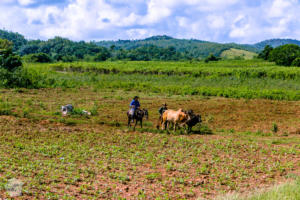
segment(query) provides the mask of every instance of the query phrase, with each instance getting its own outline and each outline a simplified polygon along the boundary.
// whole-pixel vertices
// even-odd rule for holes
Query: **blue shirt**
[[[133,100],[132,100],[130,104],[130,106],[134,106],[134,110],[135,110],[140,107],[140,105],[139,101]]]

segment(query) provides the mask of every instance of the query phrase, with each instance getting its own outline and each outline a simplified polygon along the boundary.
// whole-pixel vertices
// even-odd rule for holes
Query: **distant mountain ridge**
[[[231,49],[238,49],[252,52],[257,53],[264,49],[265,46],[268,45],[275,47],[286,44],[295,44],[300,46],[300,41],[291,39],[273,39],[267,40],[254,44],[247,44],[225,43],[219,43],[200,40],[194,39],[178,39],[165,35],[160,35],[154,36],[148,38],[137,40],[127,40],[107,41],[103,41],[95,42],[97,45],[109,48],[113,46],[115,48],[124,49],[128,50],[129,49],[133,49],[144,46],[153,45],[160,47],[168,47],[172,46],[176,48],[177,51],[182,52],[189,52],[192,57],[205,57],[211,53],[217,56],[221,55],[223,51]]]
[[[269,45],[275,48],[276,47],[287,44],[295,44],[300,46],[300,42],[299,40],[291,39],[269,39],[271,40],[267,40],[254,44],[253,46],[258,49],[260,50],[265,49],[263,48],[267,45]]]
[[[203,58],[207,56],[211,53],[219,57],[223,51],[228,50],[232,48],[244,50],[258,53],[260,51],[253,46],[245,44],[238,44],[232,43],[222,44],[218,43],[199,40],[193,39],[177,39],[169,36],[163,35],[161,36],[153,36],[145,39],[137,40],[127,40],[107,41],[103,41],[95,42],[98,46],[102,46],[107,48],[111,48],[111,47],[119,49],[123,49],[127,50],[134,49],[145,46],[151,46],[151,45],[160,47],[164,48],[171,47],[175,47],[176,51],[183,53],[187,53],[192,57],[199,58]]]
[[[128,50],[137,49],[141,47],[154,46],[164,48],[174,47],[177,52],[182,53],[190,57],[195,58],[206,58],[209,54],[213,54],[216,56],[220,56],[225,51],[232,49],[242,50],[257,53],[261,51],[266,45],[270,45],[274,47],[286,44],[295,44],[300,46],[300,41],[292,39],[273,39],[267,40],[254,44],[246,44],[226,43],[222,43],[212,42],[195,39],[177,39],[170,36],[164,35],[159,35],[143,39],[137,40],[127,40],[107,41],[89,42],[91,43],[83,42],[75,42],[69,41],[77,45],[84,46],[89,46],[92,44],[110,49],[122,50],[120,49]],[[39,40],[26,40],[22,34],[11,32],[4,30],[0,30],[0,38],[7,39],[14,42],[15,46],[14,49],[16,52],[19,51],[26,46],[42,42],[44,41]],[[56,48],[54,45],[52,48]]]

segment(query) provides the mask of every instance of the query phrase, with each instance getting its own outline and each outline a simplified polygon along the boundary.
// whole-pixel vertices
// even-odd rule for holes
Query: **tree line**
[[[24,61],[33,62],[62,62],[85,61],[94,62],[110,60],[151,61],[149,60],[167,61],[190,60],[205,60],[205,62],[220,60],[220,53],[233,47],[240,48],[234,44],[229,44],[225,45],[197,40],[180,40],[167,36],[156,36],[143,40],[126,40],[99,42],[87,42],[81,41],[77,42],[61,37],[56,37],[47,41],[37,40],[27,40],[21,34],[0,30],[0,37],[9,41],[13,44],[11,51],[15,54],[21,56]],[[257,57],[274,62],[279,65],[290,66],[300,66],[300,46],[293,44],[287,44],[274,48],[269,45],[265,46],[264,50]],[[244,45],[245,47],[250,48],[249,46]]]
[[[135,48],[128,49],[122,48],[118,48],[113,45],[106,47],[100,46],[93,42],[87,42],[81,41],[77,42],[61,37],[56,37],[47,41],[37,40],[26,40],[21,34],[0,30],[0,38],[6,39],[14,43],[13,50],[14,52],[22,57],[25,61],[34,62],[55,62],[60,61],[65,62],[80,61],[78,60],[87,61],[104,61],[109,59],[112,60],[128,60],[137,61],[160,60],[164,61],[177,60],[188,60],[193,58],[186,53],[178,52],[174,46],[166,47],[160,47],[150,44]]]
[[[265,46],[264,50],[260,53],[258,57],[269,61],[274,62],[278,65],[289,66],[293,66],[300,67],[300,46],[299,46],[295,44],[287,44],[285,45],[284,45],[274,48],[269,45]]]
[[[26,40],[21,34],[0,30],[0,38],[12,41],[14,45],[13,51],[24,58],[25,61],[36,62],[55,62],[57,61],[68,62],[81,60],[86,61],[122,60],[144,61],[151,60],[171,61],[184,60],[190,60],[194,59],[198,60],[207,58],[211,54],[217,57],[219,57],[223,51],[232,48],[255,50],[247,45],[229,44],[221,44],[197,40],[183,40],[177,39],[167,36],[155,36],[142,40],[123,40],[115,41],[87,42],[81,41],[77,42],[61,37],[56,37],[47,41],[37,40]]]

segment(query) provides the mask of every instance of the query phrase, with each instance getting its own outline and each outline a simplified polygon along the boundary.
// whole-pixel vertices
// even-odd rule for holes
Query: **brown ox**
[[[189,119],[189,115],[185,113],[182,109],[177,110],[179,111],[169,110],[167,110],[163,113],[161,121],[162,126],[162,130],[167,129],[165,128],[169,129],[169,124],[172,123],[174,124],[174,131],[176,131],[177,126],[180,125],[184,125],[187,120]]]

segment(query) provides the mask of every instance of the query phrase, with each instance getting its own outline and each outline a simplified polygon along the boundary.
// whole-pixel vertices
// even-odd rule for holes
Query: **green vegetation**
[[[272,63],[258,60],[231,61],[227,61],[209,62],[163,62],[153,61],[149,62],[141,61],[125,61],[111,62],[89,63],[85,62],[71,63],[37,64],[26,63],[24,68],[14,75],[14,81],[7,83],[2,83],[4,87],[46,88],[69,88],[92,87],[96,89],[113,89],[131,91],[145,91],[155,93],[174,95],[189,95],[212,96],[235,98],[244,98],[251,99],[256,98],[286,100],[300,100],[300,87],[299,83],[300,77],[300,69],[291,67],[289,68],[276,66]]]
[[[280,46],[276,48],[271,51],[269,56],[268,57],[269,60],[274,62],[279,65],[290,66],[291,66],[293,62],[296,58],[300,58],[300,46],[291,44],[287,44],[287,45]]]
[[[191,39],[192,40],[182,39],[177,39],[167,36],[155,36],[141,40],[125,40],[111,41],[89,42],[79,41],[81,42],[75,42],[65,38],[57,37],[46,41],[36,40],[26,40],[21,34],[0,30],[0,38],[6,39],[13,42],[15,44],[13,50],[21,56],[25,56],[24,60],[32,62],[52,62],[60,61],[65,62],[82,61],[86,61],[90,62],[94,61],[117,60],[145,61],[154,60],[159,61],[196,60],[203,60],[212,55],[215,57],[221,57],[227,59],[251,59],[266,46],[272,47],[276,47],[280,45],[289,44],[299,45],[300,42],[295,40],[284,40],[276,39],[266,41],[252,45],[234,44],[235,43],[223,44]],[[267,59],[268,55],[264,54],[259,57],[261,58]],[[45,58],[45,54],[47,54],[49,58]],[[287,65],[284,63],[278,62],[279,64]],[[273,59],[277,64],[277,61],[273,58]]]
[[[268,189],[263,189],[255,191],[253,195],[248,195],[248,197],[243,197],[243,195],[235,194],[233,194],[217,198],[219,200],[284,200],[282,199],[289,200],[295,200],[300,199],[300,183],[299,178],[295,181],[291,181],[293,182],[278,185]]]
[[[294,59],[291,65],[296,67],[300,67],[300,57],[296,57],[298,58]]]
[[[218,61],[222,59],[215,56],[212,54],[211,54],[204,60],[205,62],[206,63],[207,63],[211,61]]]
[[[248,198],[247,200],[283,200],[281,199],[289,200],[293,200],[300,199],[300,184],[299,180],[294,182],[281,185],[273,187],[272,189],[266,192],[263,192],[253,196],[253,197]]]
[[[258,60],[227,60],[229,61],[212,62],[208,63],[202,62],[160,62],[156,61],[146,62],[142,61],[136,62],[128,61],[124,61],[93,63],[84,62],[68,63],[57,63],[48,65],[28,64],[27,66],[33,69],[45,69],[50,68],[56,71],[65,72],[78,72],[82,73],[87,72],[98,74],[121,74],[166,75],[171,77],[175,75],[193,77],[205,77],[209,78],[218,77],[228,77],[232,76],[236,78],[266,78],[288,80],[300,79],[300,73],[299,68],[288,68],[280,66],[276,66],[274,63]]]
[[[13,47],[12,43],[7,40],[4,40],[0,39],[0,78],[1,82],[0,83],[0,87],[4,87],[8,88],[19,87],[32,88],[39,87],[35,83],[42,79],[38,75],[28,71],[28,70],[23,68],[22,65],[21,58],[13,52]]]
[[[23,57],[23,59],[25,62],[34,63],[49,63],[53,60],[51,58],[48,54],[42,53],[35,53],[33,54],[29,54]]]
[[[260,51],[261,51],[267,46],[271,46],[269,47],[275,48],[283,45],[290,44],[294,44],[300,46],[300,42],[299,40],[287,39],[269,39],[271,40],[267,40],[254,44],[255,45],[252,45]]]
[[[18,52],[21,56],[35,54],[39,54],[43,53],[48,55],[53,61],[57,61],[70,62],[77,60],[83,60],[86,55],[95,56],[97,55],[99,58],[99,54],[107,51],[104,47],[99,47],[92,43],[80,42],[74,42],[70,40],[59,37],[55,37],[46,41],[35,40],[33,41],[29,41],[18,50]]]
[[[92,87],[100,89],[119,89],[137,91],[144,91],[165,94],[215,96],[237,98],[260,98],[284,100],[300,100],[300,95],[299,91],[300,69],[274,66],[274,64],[257,60],[248,61],[224,61],[207,63],[201,62],[113,62],[91,63],[59,63],[47,65],[28,65],[27,68],[34,74],[39,74],[42,78],[38,81],[39,87]]]
[[[12,72],[14,71],[22,65],[20,57],[13,53],[12,48],[13,50],[13,46],[12,43],[7,40],[4,40],[0,39],[0,69],[2,70],[6,70],[10,72]]]
[[[217,43],[198,40],[193,39],[189,40],[185,39],[177,39],[167,36],[152,36],[154,37],[147,38],[143,40],[128,40],[108,41],[104,41],[96,42],[97,45],[102,46],[108,48],[113,47],[116,49],[121,49],[128,50],[146,46],[156,46],[161,48],[165,48],[174,47],[176,51],[183,54],[188,57],[195,58],[201,58],[201,59],[205,58],[211,54],[216,56],[220,56],[223,51],[233,48],[238,49],[242,49],[247,51],[258,52],[259,50],[254,47],[250,45],[243,45],[231,43],[227,44],[223,44]]]
[[[109,59],[114,60],[178,60],[191,59],[187,55],[177,52],[175,48],[173,47],[164,48],[155,46],[153,45],[140,47],[132,49],[126,50],[121,49],[100,47],[93,43],[79,42],[74,42],[60,37],[56,37],[47,41],[28,41],[26,45],[22,46],[18,51],[20,55],[25,56],[24,59],[28,61],[37,62],[43,62],[58,61],[69,62],[81,60],[90,61],[104,61]],[[45,54],[50,58],[45,60]]]
[[[260,58],[274,62],[278,65],[289,66],[296,66],[296,67],[300,66],[300,46],[293,44],[288,44],[284,45],[277,47],[274,49],[270,46],[267,45],[264,49],[259,55],[259,59]]]
[[[244,50],[231,48],[231,49],[223,51],[221,55],[222,58],[227,59],[237,59],[235,60],[244,59],[252,59],[256,56],[258,55],[256,53]]]
[[[0,30],[0,39],[5,39],[11,41],[14,45],[13,50],[16,51],[18,50],[23,46],[27,44],[27,40],[25,39],[23,35],[16,33],[3,30]]]
[[[241,100],[218,98],[206,98],[186,96],[169,96],[140,92],[143,107],[149,108],[150,117],[145,124],[145,128],[139,132],[130,131],[126,126],[128,102],[137,91],[99,90],[79,88],[81,89],[1,89],[0,106],[4,116],[0,116],[0,137],[2,142],[0,146],[0,197],[10,199],[4,187],[10,179],[15,178],[24,182],[21,199],[122,199],[126,198],[135,199],[142,196],[146,199],[158,199],[164,197],[168,199],[213,199],[216,195],[220,195],[233,191],[242,193],[256,190],[257,185],[267,187],[277,183],[299,168],[299,150],[300,138],[293,134],[286,137],[270,133],[273,118],[282,122],[277,126],[285,127],[299,124],[296,118],[297,114],[294,110],[299,104],[295,102],[256,100]],[[157,108],[165,101],[174,109],[180,106],[194,109],[195,113],[201,113],[203,120],[200,131],[189,135],[182,135],[157,131],[154,127],[158,117]],[[59,112],[60,106],[71,102],[77,109],[74,114],[64,117]],[[89,111],[96,110],[93,115],[86,117],[80,114],[79,107]],[[266,127],[266,129],[257,134],[254,127]],[[239,130],[250,131],[245,134]]]
[[[166,36],[149,38],[143,41],[121,41],[109,47],[99,47],[93,43],[75,42],[58,37],[47,41],[23,41],[20,35],[0,32],[4,36],[16,41],[17,45],[13,48],[12,43],[6,40],[0,40],[0,138],[3,142],[0,146],[0,197],[9,198],[4,187],[10,179],[16,178],[25,183],[22,191],[24,199],[122,199],[126,198],[153,199],[193,199],[200,197],[207,199],[213,198],[216,194],[224,194],[230,191],[243,192],[254,190],[257,185],[270,186],[285,178],[299,168],[300,141],[298,135],[299,120],[296,111],[299,107],[300,93],[300,68],[279,66],[271,62],[260,60],[218,60],[218,54],[226,50],[225,55],[242,53],[246,58],[251,54],[239,49],[235,44],[221,45],[201,41],[177,40]],[[157,109],[164,101],[173,109],[191,109],[202,115],[203,123],[195,126],[191,135],[185,135],[183,130],[168,133],[154,128],[158,118]],[[132,132],[125,127],[129,100],[136,94],[141,96],[143,108],[149,108],[150,117],[139,132]],[[291,198],[299,199],[299,180],[248,198],[255,200]],[[292,44],[272,49],[269,45],[260,55],[261,59],[282,58],[285,62],[274,60],[278,64],[292,61],[292,65],[298,66],[297,47]],[[61,116],[60,106],[69,103],[76,107],[69,116]],[[25,61],[23,67],[20,58],[14,51],[22,54]],[[164,60],[188,60],[190,61],[162,62]],[[210,47],[204,52],[200,43]],[[176,43],[184,42],[185,46],[181,49]],[[206,62],[197,59],[209,55]],[[90,62],[72,62],[76,60],[85,60]],[[216,50],[215,54],[206,54],[212,50]],[[194,50],[188,49],[194,45],[198,46]],[[166,46],[155,46],[155,41],[160,44]],[[227,97],[225,98],[212,98],[208,96]],[[124,43],[127,47],[117,46]],[[133,43],[138,46],[129,48]],[[83,107],[89,114],[83,113]],[[144,42],[143,46],[137,45]]]
[[[264,49],[259,53],[258,58],[261,58],[265,60],[268,60],[270,53],[274,48],[268,45],[266,45]]]

